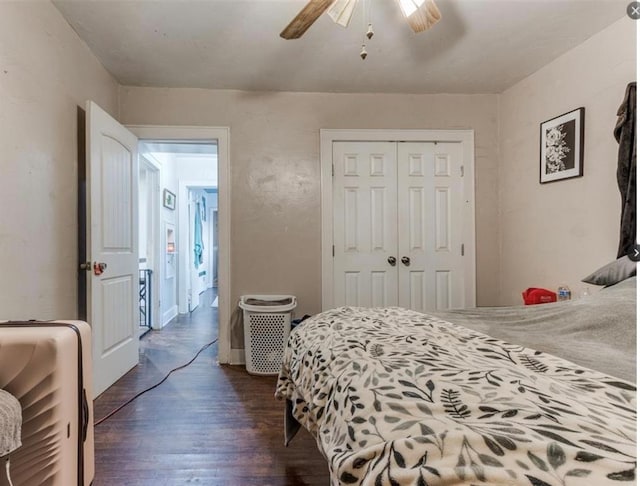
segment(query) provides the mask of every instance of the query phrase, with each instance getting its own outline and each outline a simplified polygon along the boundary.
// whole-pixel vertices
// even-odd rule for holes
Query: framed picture
[[[540,184],[571,178],[583,176],[584,119],[585,108],[582,107],[544,122],[540,124]]]
[[[176,204],[176,195],[167,189],[164,189],[163,194],[163,206],[171,210],[175,210]]]

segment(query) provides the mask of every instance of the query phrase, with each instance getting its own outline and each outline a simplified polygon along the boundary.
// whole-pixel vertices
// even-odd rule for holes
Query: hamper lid
[[[273,306],[288,305],[292,303],[294,299],[291,297],[277,300],[267,300],[255,298],[247,298],[244,302],[249,305],[262,306]]]
[[[289,312],[297,306],[297,301],[295,296],[289,295],[245,295],[241,297],[239,305],[243,310],[257,312]]]

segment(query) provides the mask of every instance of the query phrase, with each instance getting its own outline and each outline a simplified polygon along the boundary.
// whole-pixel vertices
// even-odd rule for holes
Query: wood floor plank
[[[174,372],[165,383],[145,394],[95,428],[96,477],[93,486],[175,486],[193,484],[216,486],[329,486],[328,465],[307,431],[301,430],[288,448],[283,445],[283,404],[274,398],[276,376],[250,376],[243,367],[217,365],[217,343],[201,353],[196,361],[187,368]],[[201,296],[204,301],[192,314],[179,317],[161,331],[151,331],[141,339],[140,364],[94,401],[95,418],[100,419],[141,390],[158,382],[172,369],[189,361],[202,346],[217,337],[217,309],[209,306],[215,295],[211,290]]]

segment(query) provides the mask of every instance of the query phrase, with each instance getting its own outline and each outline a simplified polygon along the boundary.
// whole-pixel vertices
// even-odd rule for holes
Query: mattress
[[[373,309],[345,307],[321,313],[301,323],[290,336],[275,396],[287,400],[293,418],[313,434],[328,463],[333,485],[514,485],[606,485],[635,480],[636,442],[636,387],[632,381],[582,365],[563,357],[490,335],[446,319],[444,315],[426,315],[398,308]],[[564,329],[546,328],[547,340],[569,342],[581,324],[573,322],[566,337]],[[592,305],[601,308],[600,326],[606,327],[617,298]],[[554,310],[544,305],[533,318],[542,321],[542,313],[559,314],[569,323],[570,306]],[[631,360],[627,353],[606,356],[609,361]],[[526,330],[520,337],[527,341],[526,319],[513,318]],[[633,284],[621,289],[628,296]],[[474,319],[468,312],[464,318],[469,323]],[[491,321],[488,310],[484,326]],[[635,309],[635,294],[630,301]]]

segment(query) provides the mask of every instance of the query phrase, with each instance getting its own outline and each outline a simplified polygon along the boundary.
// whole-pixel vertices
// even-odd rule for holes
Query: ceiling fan
[[[326,10],[334,22],[344,27],[348,25],[358,0],[310,0],[279,35],[285,39],[299,39]],[[428,29],[438,22],[441,18],[440,11],[433,0],[396,0],[413,31],[418,33]]]

